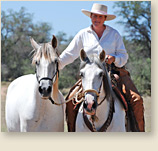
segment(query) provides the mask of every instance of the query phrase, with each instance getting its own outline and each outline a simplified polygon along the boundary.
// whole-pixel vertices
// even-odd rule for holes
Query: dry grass
[[[145,123],[145,130],[146,132],[150,132],[151,130],[151,97],[147,96],[145,97],[143,97],[144,102],[144,106],[145,112],[144,111]]]
[[[7,89],[9,85],[10,84],[6,82],[2,82],[1,85],[1,130],[2,132],[6,132],[7,131],[5,119],[5,103],[6,97]]]
[[[5,82],[2,82],[1,85],[1,132],[5,132],[7,131],[5,119],[5,103],[7,90],[9,83]],[[150,132],[151,130],[151,97],[147,96],[148,97],[143,97],[144,101],[145,115],[145,130],[146,132]],[[65,122],[65,132],[67,132],[67,127]],[[64,94],[65,92],[68,93],[68,88],[67,91],[65,88],[64,90]]]

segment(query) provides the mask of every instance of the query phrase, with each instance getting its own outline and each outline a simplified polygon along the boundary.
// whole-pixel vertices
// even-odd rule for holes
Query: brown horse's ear
[[[52,47],[55,49],[57,46],[57,40],[55,36],[53,34],[52,43]]]
[[[39,46],[35,40],[31,37],[30,36],[30,41],[32,46],[36,51],[39,47]]]
[[[80,52],[80,57],[81,61],[86,61],[87,60],[87,56],[85,51],[83,50],[85,49],[81,49]]]
[[[100,61],[103,62],[105,59],[106,54],[104,50],[103,49],[99,56]]]

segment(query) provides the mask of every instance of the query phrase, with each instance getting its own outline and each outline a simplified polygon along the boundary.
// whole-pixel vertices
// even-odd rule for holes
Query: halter
[[[36,78],[37,80],[40,85],[41,80],[50,80],[52,83],[54,78],[57,74],[58,72],[58,78],[59,76],[59,71],[58,66],[58,62],[56,62],[56,69],[57,69],[52,78],[46,77],[44,77],[39,80],[38,78],[36,69],[35,68]]]
[[[97,96],[98,97],[99,97],[99,93],[101,92],[98,92],[94,89],[88,89],[84,91],[84,93],[83,91],[84,97],[87,92],[92,92],[96,94]]]
[[[97,91],[94,89],[88,89],[84,91],[83,92],[82,97],[85,97],[85,95],[87,92],[91,92],[96,94],[97,98],[97,101],[98,105],[103,104],[101,103],[105,100],[106,96],[105,94],[105,96],[101,102],[99,103],[98,104],[98,100],[100,93],[101,87],[103,82],[101,82],[99,89],[99,91]],[[102,79],[102,81],[103,81],[103,80]],[[77,98],[77,97],[76,96],[76,98]]]
[[[53,80],[54,78],[57,74],[58,72],[58,78],[59,76],[59,71],[58,66],[58,62],[56,62],[56,72],[54,74],[52,78],[46,77],[44,77],[39,80],[37,74],[36,70],[35,68],[36,78],[37,80],[40,85],[41,80],[50,80],[52,83],[53,85]],[[51,104],[59,105],[56,103],[55,102],[52,98],[53,97],[49,97],[49,100],[53,103]],[[56,82],[56,79],[55,80]]]

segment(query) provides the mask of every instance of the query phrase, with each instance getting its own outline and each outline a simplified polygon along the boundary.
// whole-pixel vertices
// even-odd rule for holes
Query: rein
[[[92,114],[91,120],[92,118],[92,123],[89,121],[87,116],[84,111],[83,109],[83,118],[86,125],[91,131],[92,132],[106,132],[107,129],[111,123],[111,122],[113,118],[113,113],[115,112],[114,105],[114,101],[113,96],[110,101],[110,107],[107,119],[100,129],[98,130],[96,130],[94,123],[95,117],[97,116],[93,115]],[[102,84],[101,85],[99,89],[99,92],[95,91],[97,90],[91,89],[87,90],[83,92],[83,93],[85,97],[85,93],[89,92],[93,92],[96,93],[97,97],[99,98],[100,91]],[[97,104],[99,105],[98,106],[102,104],[104,101],[106,97],[106,94],[105,96],[101,102]],[[97,101],[98,103],[98,100]]]

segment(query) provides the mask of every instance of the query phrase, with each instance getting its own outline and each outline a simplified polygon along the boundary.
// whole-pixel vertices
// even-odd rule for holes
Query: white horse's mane
[[[50,42],[47,43],[43,43],[38,45],[40,46],[38,50],[34,49],[32,51],[33,54],[32,59],[32,63],[33,65],[37,62],[35,61],[39,61],[43,55],[45,58],[46,59],[50,60],[48,61],[51,62],[58,58],[57,50],[53,48]]]

